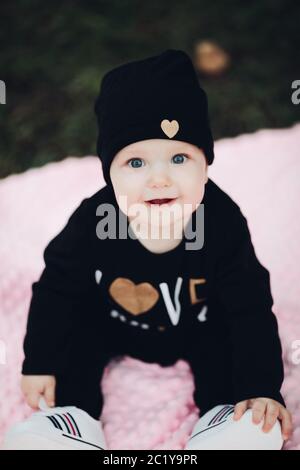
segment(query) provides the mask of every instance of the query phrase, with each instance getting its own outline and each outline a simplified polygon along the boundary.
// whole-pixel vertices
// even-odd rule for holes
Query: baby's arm
[[[38,281],[32,284],[32,296],[29,310],[26,333],[23,345],[25,356],[22,367],[22,376],[21,386],[29,405],[36,408],[39,395],[44,395],[48,403],[54,401],[55,377],[58,373],[62,374],[68,366],[70,358],[70,348],[75,330],[84,308],[84,304],[90,287],[89,250],[90,245],[87,235],[87,223],[85,211],[86,204],[85,199],[69,218],[68,222],[61,232],[49,242],[44,252],[45,267]]]
[[[273,300],[271,293],[269,272],[261,265],[256,256],[246,220],[239,209],[235,208],[221,254],[216,283],[216,293],[223,306],[225,315],[230,329],[233,358],[233,379],[235,398],[235,404],[249,400],[264,397],[280,404],[285,408],[285,403],[280,391],[284,376],[281,345],[278,330],[277,320],[272,310]]]

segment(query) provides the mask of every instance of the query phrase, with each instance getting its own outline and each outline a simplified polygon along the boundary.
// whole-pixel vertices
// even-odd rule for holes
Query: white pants
[[[184,450],[281,450],[283,442],[280,422],[277,420],[271,430],[267,433],[262,430],[264,419],[258,424],[252,423],[252,409],[248,409],[238,421],[233,420],[234,405],[218,405],[209,411],[197,421],[187,442]]]

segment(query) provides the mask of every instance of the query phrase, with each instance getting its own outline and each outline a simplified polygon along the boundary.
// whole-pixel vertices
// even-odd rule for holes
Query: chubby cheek
[[[139,204],[141,200],[141,194],[135,186],[133,190],[133,186],[129,187],[126,185],[121,188],[120,187],[116,196],[118,204],[122,211],[127,215],[129,215],[130,208],[132,207],[132,210],[135,204]]]
[[[182,203],[185,205],[184,208],[186,214],[190,214],[192,212],[197,209],[197,208],[201,203],[203,199],[205,190],[205,186],[204,182],[197,183],[199,184],[195,185],[190,185],[189,189],[183,193],[182,194]],[[190,209],[189,205],[193,206]]]

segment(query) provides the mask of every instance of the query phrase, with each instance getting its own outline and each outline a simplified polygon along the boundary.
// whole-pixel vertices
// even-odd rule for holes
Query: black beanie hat
[[[212,163],[214,158],[213,139],[210,128],[207,97],[205,91],[200,87],[195,69],[191,60],[185,52],[180,50],[168,49],[161,54],[121,65],[107,72],[102,79],[99,95],[95,101],[94,110],[97,117],[99,132],[97,142],[97,153],[102,163],[103,176],[107,184],[111,184],[109,172],[112,161],[117,152],[129,144],[142,140],[151,139],[170,139],[188,142],[197,146],[203,150],[208,164]]]

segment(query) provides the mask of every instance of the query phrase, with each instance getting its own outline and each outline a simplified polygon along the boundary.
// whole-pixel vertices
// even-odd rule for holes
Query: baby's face
[[[207,163],[203,151],[194,145],[176,140],[169,141],[164,139],[151,139],[133,143],[123,148],[115,155],[110,168],[110,175],[116,198],[121,209],[131,220],[130,207],[134,204],[141,204],[144,212],[139,215],[141,223],[149,223],[151,211],[162,213],[168,211],[175,205],[180,209],[174,219],[182,216],[188,219],[189,215],[196,209],[203,199],[205,186],[207,179]],[[156,201],[159,199],[171,199],[171,201]],[[120,199],[122,195],[126,199]],[[149,200],[157,200],[150,203]]]

